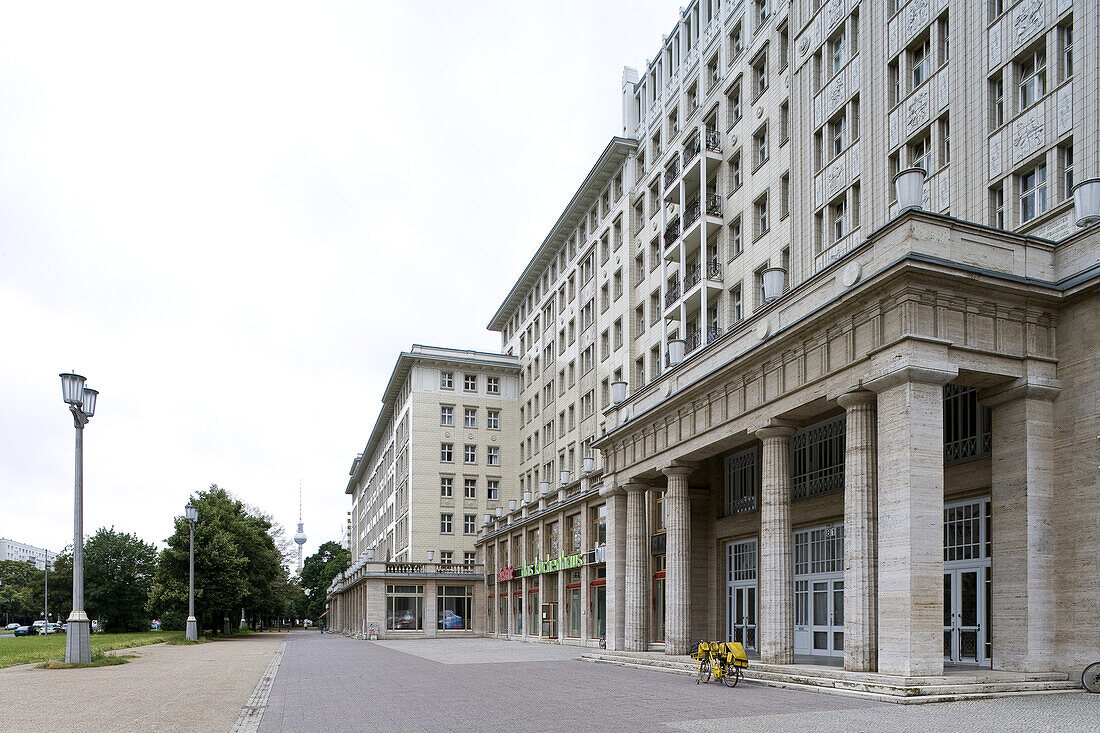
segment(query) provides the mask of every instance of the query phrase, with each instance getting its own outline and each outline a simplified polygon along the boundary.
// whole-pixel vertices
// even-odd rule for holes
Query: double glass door
[[[944,574],[944,661],[949,664],[986,664],[986,632],[981,621],[986,617],[985,577],[988,567],[978,567],[947,569]]]
[[[728,587],[727,610],[727,616],[729,624],[728,639],[742,644],[746,650],[757,650],[756,634],[757,590],[755,583],[732,585]]]
[[[838,656],[843,656],[844,642],[844,579],[817,579],[809,581],[811,597],[811,653]]]

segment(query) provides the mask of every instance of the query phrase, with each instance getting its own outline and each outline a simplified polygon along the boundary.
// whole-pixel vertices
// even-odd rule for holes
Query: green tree
[[[308,598],[304,616],[316,620],[324,610],[326,593],[333,579],[350,566],[350,556],[348,551],[338,543],[329,541],[322,544],[314,555],[309,556],[304,562],[300,578],[300,583]]]
[[[146,609],[156,565],[156,548],[132,534],[119,532],[113,528],[102,528],[85,541],[84,556],[86,610],[91,618],[97,618],[107,631],[116,632],[147,630],[149,626],[149,616]]]
[[[0,608],[6,614],[5,623],[12,621],[28,623],[43,616],[44,571],[38,569],[30,562],[7,560],[0,560]]]

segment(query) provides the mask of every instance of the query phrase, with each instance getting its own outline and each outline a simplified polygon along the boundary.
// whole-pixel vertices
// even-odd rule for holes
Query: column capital
[[[631,482],[624,483],[621,488],[628,494],[637,493],[643,493],[647,490],[653,488],[650,484],[636,481],[629,481]]]
[[[905,363],[882,373],[875,375],[864,381],[863,386],[869,390],[879,393],[907,382],[937,385],[944,385],[955,379],[958,375],[958,369],[953,365],[934,366]]]
[[[1032,375],[1028,375],[1004,384],[982,390],[978,394],[979,401],[984,405],[992,408],[1010,402],[1022,399],[1030,399],[1044,401],[1052,401],[1057,398],[1061,391],[1062,384],[1060,380]]]
[[[839,395],[836,399],[837,403],[846,410],[864,405],[875,405],[877,401],[877,396],[874,392],[867,390],[856,390]]]
[[[778,418],[772,418],[763,425],[751,430],[759,439],[764,440],[771,438],[784,438],[789,437],[794,434],[799,426],[795,421]]]
[[[675,461],[667,467],[662,469],[662,471],[666,477],[677,476],[686,476],[691,474],[698,468],[698,464],[684,461]]]

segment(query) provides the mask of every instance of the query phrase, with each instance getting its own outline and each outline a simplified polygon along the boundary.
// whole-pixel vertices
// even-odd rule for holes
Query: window
[[[780,130],[780,145],[782,145],[788,141],[790,136],[789,127],[789,103],[785,101],[780,106],[779,110]]]
[[[497,479],[489,479],[487,482],[487,499],[490,501],[495,501],[499,500],[499,487],[500,481]]]
[[[464,552],[463,563],[467,568],[471,568],[475,565],[476,561],[476,552],[468,552]]]
[[[440,526],[440,533],[449,534],[453,533],[453,513],[443,513],[439,516],[441,517]]]
[[[446,498],[453,498],[453,477],[441,477],[440,492],[441,497]]]
[[[489,409],[487,412],[487,429],[500,429],[500,411],[498,410]]]
[[[744,48],[742,29],[741,23],[738,22],[729,35],[729,57],[731,65],[736,57],[740,55]]]
[[[581,330],[583,331],[591,326],[594,320],[594,301],[590,299],[583,306],[581,312]]]
[[[1047,208],[1046,179],[1046,164],[1040,164],[1020,176],[1020,194],[1021,223],[1026,222],[1045,212]]]
[[[581,264],[581,280],[582,284],[590,281],[594,274],[594,253],[589,253],[584,259]]]
[[[478,379],[476,375],[464,375],[464,391],[471,392],[477,391],[478,385]]]
[[[477,408],[464,408],[464,428],[477,428]]]
[[[741,254],[743,250],[742,235],[742,221],[739,215],[730,223],[729,230],[730,248],[729,259],[731,260]]]
[[[785,173],[781,176],[780,183],[781,194],[780,207],[780,217],[784,218],[789,215],[790,205],[790,184],[789,173]]]
[[[912,88],[915,89],[929,78],[931,71],[930,41],[926,39],[914,47],[910,52],[910,59],[912,71]]]
[[[594,345],[590,345],[581,352],[581,374],[586,374],[593,369],[595,360],[594,357]]]
[[[391,585],[387,584],[386,588],[387,618],[387,630],[394,631],[418,631],[423,630],[423,619],[424,585]]]
[[[753,146],[755,154],[754,166],[758,166],[765,162],[768,158],[768,145],[767,122],[754,132],[753,141]]]
[[[582,419],[589,417],[594,414],[594,390],[590,390],[582,396],[581,404],[582,406]]]
[[[471,535],[476,533],[476,515],[472,514],[464,514],[464,523],[463,528],[464,534]]]
[[[1073,149],[1072,145],[1064,145],[1061,150],[1062,161],[1063,183],[1064,187],[1063,198],[1068,200],[1072,195],[1073,183]]]
[[[1003,186],[998,186],[989,190],[990,194],[991,226],[1002,229],[1005,229],[1004,194]]]
[[[730,303],[730,317],[732,323],[737,323],[743,320],[743,308],[742,287],[739,283],[731,289],[729,297]]]
[[[944,465],[964,462],[989,455],[991,448],[991,410],[978,402],[976,388],[954,384],[944,385],[943,395],[944,429]]]
[[[754,448],[725,458],[724,471],[724,500],[725,516],[751,512],[757,509],[757,482],[756,449]]]
[[[453,372],[440,372],[440,389],[453,389],[454,384],[453,380],[454,380]]]
[[[489,446],[487,449],[487,465],[492,466],[500,466],[500,453],[499,455],[500,448],[497,446]]]
[[[443,550],[445,551],[440,551],[440,564],[448,565],[453,564],[453,551],[447,551]]]
[[[844,484],[845,416],[839,416],[801,430],[791,437],[791,499],[796,500],[843,490]]]
[[[759,238],[769,230],[768,205],[768,196],[766,192],[754,202],[755,238]]]
[[[1023,61],[1018,63],[1019,94],[1020,108],[1022,110],[1029,107],[1045,94],[1046,71],[1045,66],[1045,51],[1040,49],[1026,55]]]
[[[453,443],[441,443],[441,462],[453,462]]]
[[[477,478],[464,478],[464,499],[476,499],[476,490]]]
[[[612,344],[614,350],[617,350],[623,346],[623,328],[622,319],[620,318],[613,323],[613,337]]]
[[[831,75],[835,76],[843,66],[846,60],[846,54],[847,46],[843,28],[828,42],[828,50],[830,61]]]
[[[453,407],[449,406],[441,406],[441,426],[453,426]]]
[[[768,75],[767,48],[754,59],[752,64],[753,82],[753,102],[768,88]]]
[[[646,330],[645,313],[645,304],[643,303],[635,309],[634,328],[634,333],[636,336],[642,334]]]
[[[1004,5],[1003,0],[988,0],[988,21],[992,21],[1002,14]]]
[[[769,14],[768,0],[754,0],[753,6],[757,29],[767,21]]]
[[[641,283],[644,278],[646,273],[645,268],[644,251],[640,251],[634,260],[634,269],[633,273],[635,282],[636,285]]]
[[[726,94],[727,102],[727,117],[728,127],[731,127],[739,121],[742,115],[741,108],[741,86],[740,77],[728,90]]]
[[[950,127],[949,118],[945,117],[940,120],[940,151],[941,165],[948,165],[951,159],[950,136]]]
[[[931,152],[929,139],[927,135],[910,144],[909,149],[911,166],[921,168],[927,173],[931,171]]]
[[[847,204],[843,195],[836,202],[830,205],[829,214],[832,227],[833,239],[834,243],[839,242],[847,233]]]
[[[829,123],[829,134],[831,142],[831,157],[834,159],[842,153],[846,144],[845,140],[846,122],[844,115],[842,114]]]
[[[995,129],[1001,126],[1004,122],[1004,87],[1002,77],[999,75],[989,82],[990,96],[990,120],[991,128]]]
[[[901,89],[899,68],[897,62],[891,62],[887,68],[887,88],[889,103],[892,106],[899,104],[901,100]]]
[[[620,269],[613,274],[612,281],[612,296],[613,300],[617,300],[622,295],[623,289],[623,281],[622,270]]]
[[[1062,62],[1063,80],[1074,75],[1073,58],[1073,24],[1070,22],[1061,27],[1060,31],[1061,41]]]
[[[467,464],[475,464],[477,459],[476,454],[477,454],[476,445],[468,444],[464,446],[464,462]]]
[[[950,32],[948,16],[946,14],[937,21],[939,41],[940,61],[941,66],[947,64],[950,58]]]
[[[739,189],[742,183],[741,166],[741,157],[740,150],[734,153],[729,162],[730,192],[733,192]]]

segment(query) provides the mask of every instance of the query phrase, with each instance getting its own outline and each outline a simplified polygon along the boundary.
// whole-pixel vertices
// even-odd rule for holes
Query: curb
[[[263,716],[274,680],[276,676],[287,644],[287,640],[284,640],[261,677],[236,722],[231,729],[229,733],[255,733],[258,729]]]

